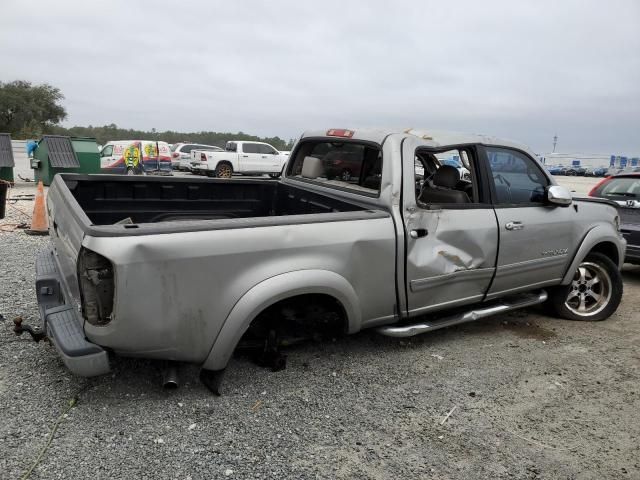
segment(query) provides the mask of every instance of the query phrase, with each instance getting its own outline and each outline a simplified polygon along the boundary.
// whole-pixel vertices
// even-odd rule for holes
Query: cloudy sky
[[[395,126],[448,129],[501,136],[527,143],[538,152],[550,152],[554,134],[559,135],[557,150],[640,155],[640,0],[464,1],[450,0],[408,1],[219,1],[215,0],[149,1],[51,1],[3,0],[0,21],[0,81],[19,79],[49,83],[62,89],[68,114],[67,126],[114,124],[129,128],[188,131],[237,131],[292,139],[309,127]]]

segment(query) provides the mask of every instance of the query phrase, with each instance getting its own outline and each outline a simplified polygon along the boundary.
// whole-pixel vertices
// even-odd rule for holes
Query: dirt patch
[[[524,321],[505,321],[503,323],[503,327],[511,332],[519,338],[532,339],[545,341],[557,336],[555,331],[541,326],[535,323]]]

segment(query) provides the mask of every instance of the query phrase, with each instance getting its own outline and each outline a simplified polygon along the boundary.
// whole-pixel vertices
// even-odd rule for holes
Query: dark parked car
[[[635,173],[625,173],[603,179],[589,192],[589,196],[605,198],[613,201],[618,204],[618,210],[620,214],[621,231],[627,241],[627,248],[625,258],[626,262],[631,263],[640,264],[640,172]]]
[[[604,167],[602,166],[600,167],[587,167],[586,170],[585,175],[588,176],[598,177],[602,177],[606,176],[608,171],[608,167]]]
[[[332,179],[336,178],[341,180],[347,182],[359,177],[362,163],[362,154],[355,152],[337,150],[327,153],[322,159],[327,177],[327,178]]]
[[[564,169],[566,168],[560,165],[552,165],[550,166],[546,166],[547,171],[551,174],[554,175],[564,175]]]
[[[568,166],[570,167],[566,167],[564,171],[564,175],[571,176],[584,176],[586,172],[586,168],[579,166]]]

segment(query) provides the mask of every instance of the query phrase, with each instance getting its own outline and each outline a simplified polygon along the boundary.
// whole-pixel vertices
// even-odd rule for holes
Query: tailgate
[[[49,219],[49,229],[51,240],[55,248],[55,256],[61,276],[67,287],[74,296],[77,292],[77,268],[76,264],[85,234],[84,227],[92,224],[85,214],[67,186],[60,176],[56,174],[49,190],[47,198],[47,208]]]

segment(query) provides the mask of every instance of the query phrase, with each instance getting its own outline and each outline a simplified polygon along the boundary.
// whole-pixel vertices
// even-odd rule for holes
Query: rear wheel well
[[[269,331],[273,329],[277,329],[281,339],[288,343],[294,343],[300,340],[324,337],[334,337],[347,332],[348,324],[346,312],[340,301],[328,294],[304,294],[287,298],[279,301],[266,308],[254,318],[245,334],[241,343],[251,342],[265,338]]]
[[[619,264],[619,255],[617,247],[611,242],[602,242],[595,245],[590,251],[590,253],[596,252],[604,255],[611,259],[616,266],[620,265]]]

